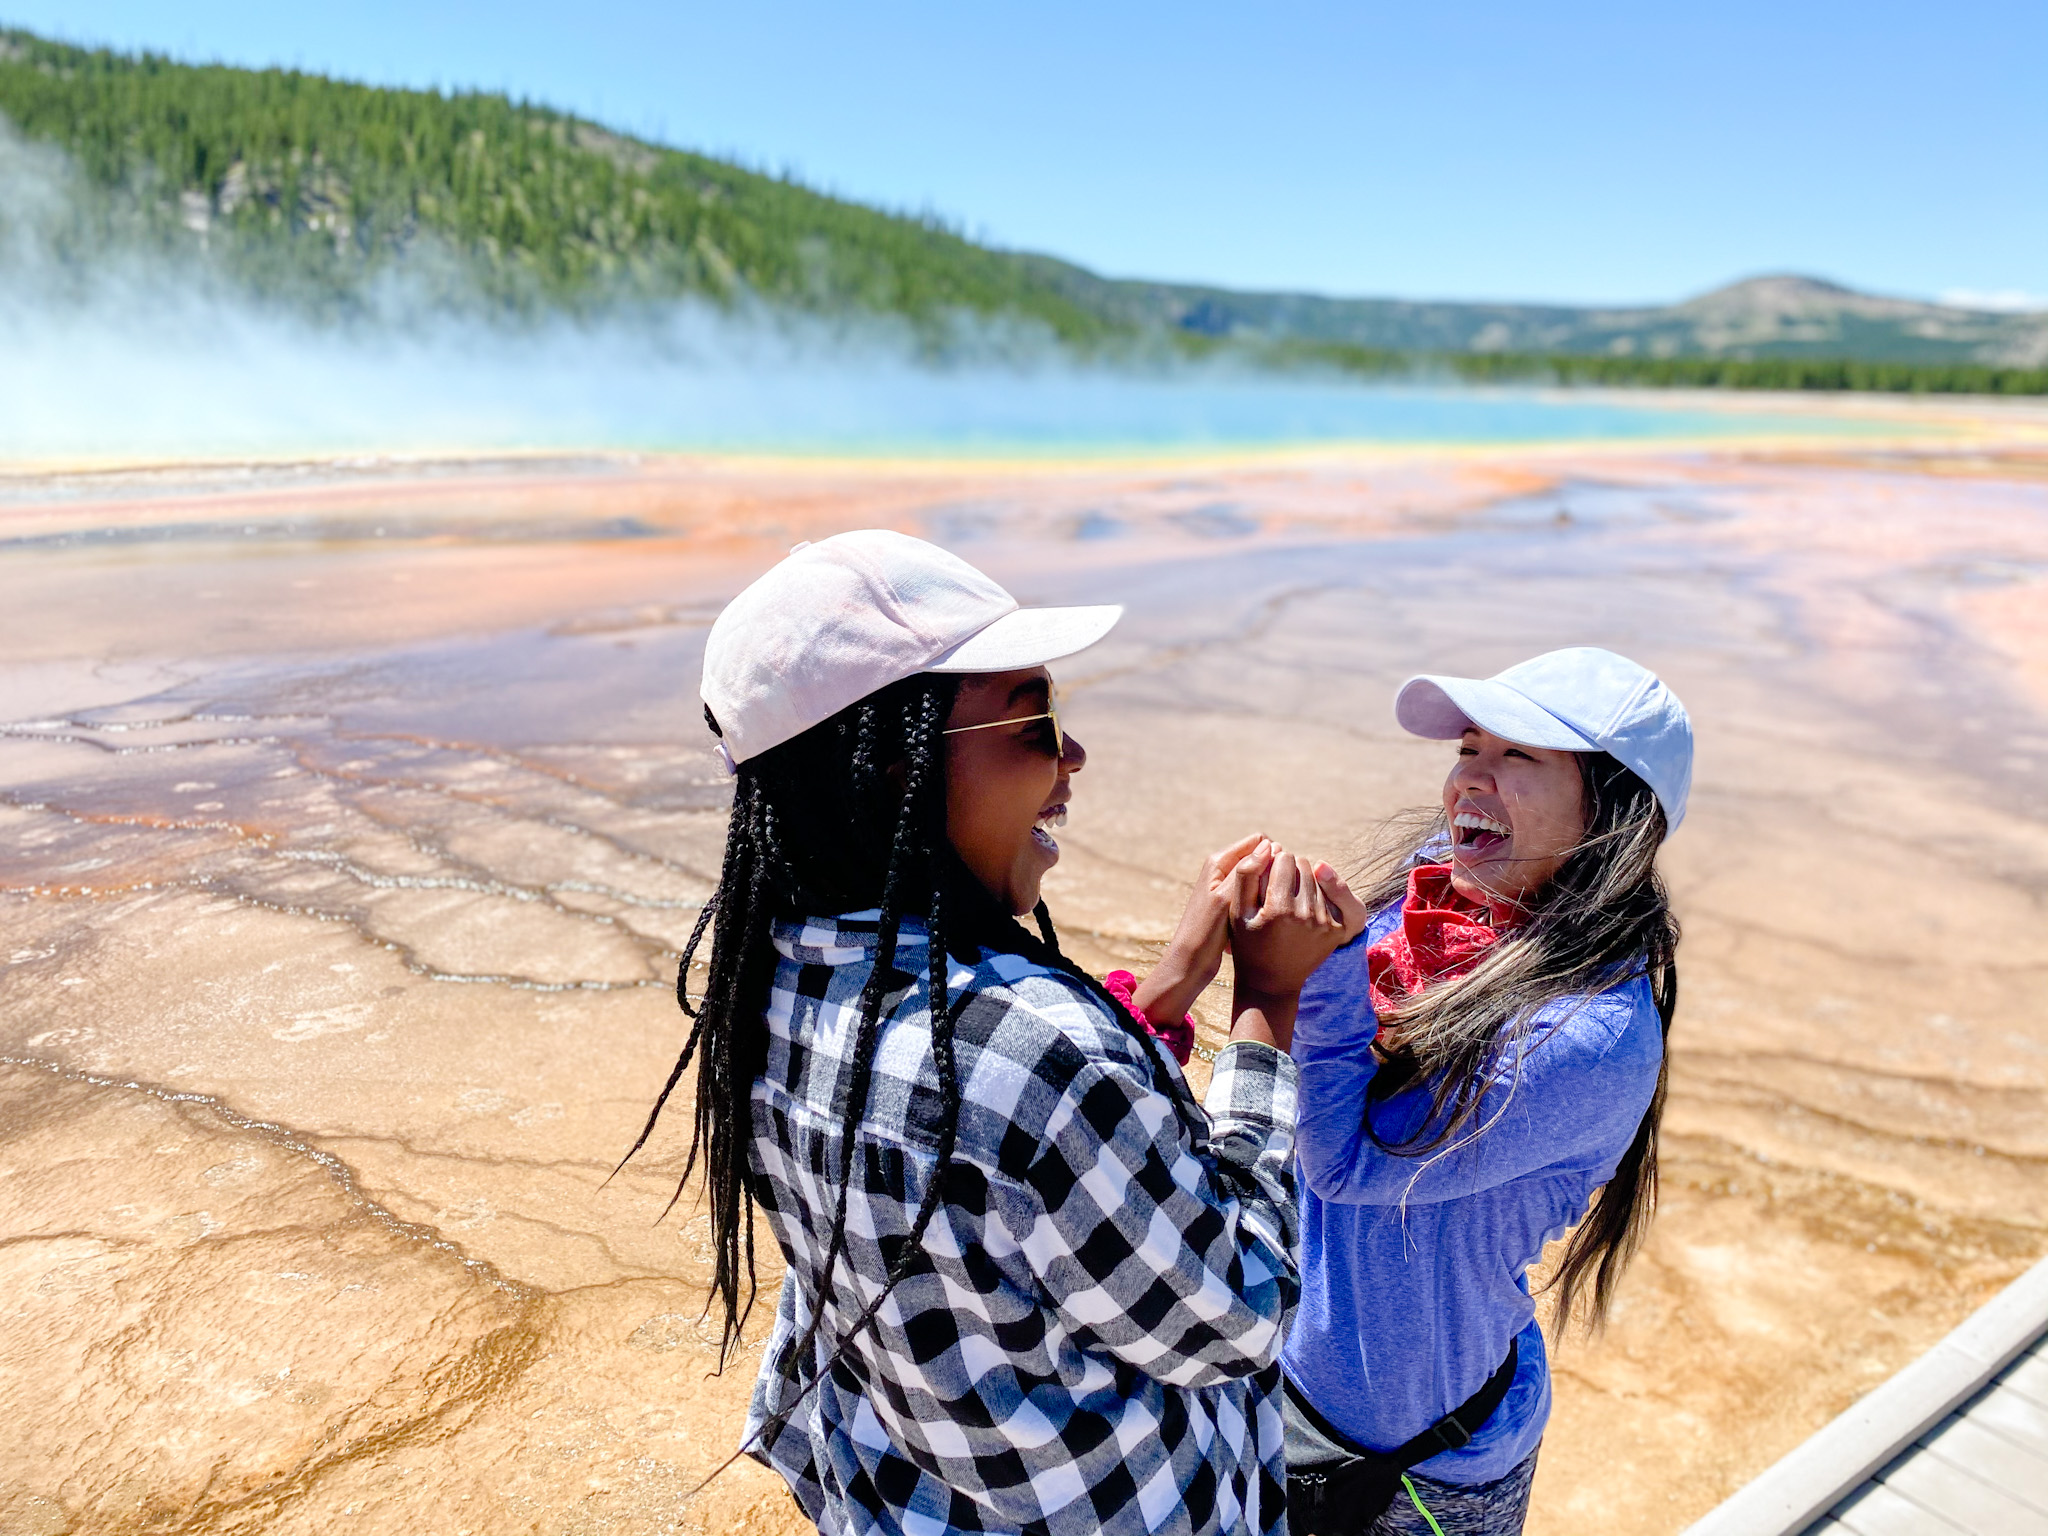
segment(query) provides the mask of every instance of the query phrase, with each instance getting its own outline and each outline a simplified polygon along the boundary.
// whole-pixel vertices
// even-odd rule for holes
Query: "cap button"
[[[811,547],[811,541],[806,540],[797,543],[790,548],[789,553],[793,555]]]

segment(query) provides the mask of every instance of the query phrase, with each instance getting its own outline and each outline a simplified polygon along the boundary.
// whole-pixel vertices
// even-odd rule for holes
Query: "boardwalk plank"
[[[2044,1337],[2008,1369],[2003,1378],[2004,1384],[2043,1406],[2048,1406],[2048,1337]]]
[[[1832,1512],[1834,1520],[1856,1536],[1977,1536],[1971,1532],[1929,1511],[1881,1483],[1870,1483]]]
[[[2021,1444],[2048,1447],[2048,1408],[2025,1397],[2008,1385],[2000,1384],[1969,1405],[1969,1416],[1973,1422],[1992,1428]]]
[[[1923,1452],[1900,1459],[1881,1474],[1883,1485],[1977,1536],[2048,1536],[2048,1515],[2036,1510],[1940,1457]]]
[[[2042,1513],[2048,1514],[2048,1445],[2027,1448],[1964,1415],[1953,1418],[1921,1439],[1921,1446]]]

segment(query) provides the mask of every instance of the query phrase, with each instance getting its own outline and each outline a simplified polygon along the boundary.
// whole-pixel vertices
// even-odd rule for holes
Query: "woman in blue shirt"
[[[1549,1372],[1526,1273],[1549,1241],[1576,1227],[1553,1281],[1561,1320],[1580,1310],[1597,1324],[1652,1214],[1678,931],[1655,863],[1661,842],[1683,817],[1691,770],[1691,728],[1680,702],[1652,673],[1608,651],[1580,648],[1540,656],[1487,680],[1417,677],[1399,693],[1396,718],[1414,734],[1458,742],[1441,809],[1413,831],[1365,900],[1373,921],[1318,969],[1303,991],[1291,1049],[1301,1071],[1302,1296],[1285,1351],[1291,1527],[1296,1536],[1500,1536],[1521,1531],[1550,1399]]]

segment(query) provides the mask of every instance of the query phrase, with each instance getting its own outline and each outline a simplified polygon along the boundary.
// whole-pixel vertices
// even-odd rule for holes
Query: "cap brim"
[[[1013,610],[926,666],[927,671],[945,673],[982,673],[1005,672],[1042,665],[1084,650],[1107,635],[1124,613],[1121,605],[1029,608]]]
[[[1396,696],[1395,715],[1398,723],[1410,733],[1430,739],[1453,740],[1473,725],[1509,742],[1555,750],[1600,751],[1597,744],[1514,689],[1496,681],[1425,675],[1409,679]]]

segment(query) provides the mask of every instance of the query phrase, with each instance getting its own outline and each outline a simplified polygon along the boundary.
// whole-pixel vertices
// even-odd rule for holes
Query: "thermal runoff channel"
[[[1564,1341],[1531,1530],[1668,1533],[1930,1345],[2039,1251],[2048,1096],[2032,895],[2048,877],[2048,651],[2041,635],[2048,501],[2025,447],[1826,453],[1748,443],[1671,454],[1583,447],[1160,463],[747,460],[608,455],[151,468],[8,476],[0,506],[0,926],[0,1255],[21,1320],[0,1342],[18,1430],[0,1450],[0,1490],[75,1531],[129,1531],[139,1503],[196,1526],[255,1520],[273,1532],[484,1530],[534,1522],[800,1533],[786,1493],[750,1460],[696,1491],[737,1441],[756,1356],[717,1375],[695,1188],[658,1224],[683,1164],[675,1139],[611,1177],[678,1049],[674,966],[718,874],[729,783],[712,757],[693,689],[711,615],[791,544],[851,527],[898,527],[960,548],[1028,601],[1127,604],[1115,636],[1058,672],[1064,723],[1088,749],[1046,891],[1069,951],[1097,973],[1148,964],[1201,857],[1253,828],[1343,862],[1391,811],[1436,800],[1448,749],[1398,731],[1389,700],[1415,671],[1481,674],[1561,643],[1600,643],[1654,664],[1700,722],[1699,782],[1667,862],[1685,934],[1659,1217],[1604,1336]],[[1203,1043],[1223,1038],[1214,997],[1196,1007]]]

